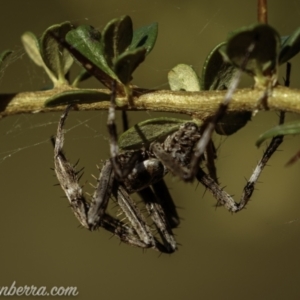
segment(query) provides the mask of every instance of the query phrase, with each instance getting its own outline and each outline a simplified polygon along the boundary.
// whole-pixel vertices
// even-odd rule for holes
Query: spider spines
[[[119,217],[125,213],[121,210],[119,210],[116,215],[118,217]]]
[[[73,168],[76,168],[80,160],[78,157],[78,160],[73,164]]]
[[[220,190],[223,191],[225,190],[227,186],[226,185],[221,187],[220,186]]]
[[[90,182],[89,181],[89,185],[95,189],[98,187],[94,185]]]
[[[84,173],[81,173],[78,177],[78,179],[76,180],[80,181]],[[76,175],[77,177],[77,172]]]
[[[76,171],[75,171],[74,172],[76,176],[82,172],[82,175],[79,176],[82,176],[84,174],[83,169],[84,171],[84,167],[83,166],[80,170]],[[73,169],[75,170],[75,168],[73,165]]]
[[[97,181],[98,183],[98,178],[93,174],[91,174],[91,177]]]

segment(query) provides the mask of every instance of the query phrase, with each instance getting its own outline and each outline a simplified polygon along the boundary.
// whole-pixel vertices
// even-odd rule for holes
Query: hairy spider
[[[170,197],[165,197],[163,204],[154,191],[164,187],[159,182],[167,172],[166,167],[147,150],[128,151],[118,154],[115,158],[118,162],[121,171],[128,169],[128,162],[131,167],[122,180],[118,179],[113,167],[112,159],[108,159],[104,163],[99,176],[96,189],[90,203],[85,199],[82,189],[79,183],[79,172],[76,172],[75,167],[68,162],[62,150],[64,137],[63,131],[63,127],[69,111],[70,107],[69,105],[65,112],[61,117],[57,131],[56,139],[52,139],[54,144],[54,154],[55,170],[57,178],[69,201],[72,209],[75,215],[83,227],[92,230],[102,227],[116,235],[124,242],[136,246],[143,248],[153,248],[161,252],[170,253],[174,252],[177,248],[175,240],[172,233],[172,227],[175,227],[179,222],[175,207]],[[146,207],[161,237],[162,243],[154,236],[143,215],[128,193],[140,191],[144,196]],[[115,199],[118,205],[125,214],[131,225],[127,225],[106,213],[108,202],[111,197]],[[148,188],[146,195],[144,190],[151,185],[157,185],[151,195]]]
[[[213,118],[200,129],[194,122],[185,122],[179,129],[162,141],[154,141],[146,148],[121,152],[118,149],[115,119],[116,82],[112,81],[111,92],[111,104],[108,114],[108,127],[110,138],[110,146],[111,158],[105,161],[99,175],[96,188],[90,202],[86,200],[79,182],[79,174],[66,158],[63,152],[63,127],[71,106],[68,106],[61,118],[58,126],[56,138],[53,138],[55,171],[59,182],[67,197],[75,215],[83,227],[92,230],[102,227],[120,238],[122,242],[143,248],[151,248],[166,253],[171,253],[178,249],[172,231],[179,223],[179,219],[173,202],[162,180],[165,175],[170,172],[185,181],[191,181],[195,178],[205,186],[217,199],[217,205],[223,205],[231,212],[238,212],[246,206],[254,190],[254,185],[267,162],[282,141],[282,137],[274,138],[255,169],[244,189],[240,202],[235,202],[233,198],[219,186],[215,179],[205,173],[201,167],[204,153],[210,141],[212,133],[216,125],[225,114],[230,101],[239,81],[241,70],[239,70],[229,88],[226,96]],[[152,225],[148,225],[145,217],[129,195],[137,191],[142,197],[148,212],[158,232],[160,239],[153,234]],[[65,42],[60,41],[83,65],[89,72],[97,77],[97,68],[94,63],[90,61],[76,50]],[[128,220],[129,225],[108,214],[106,210],[110,198],[114,199]],[[245,56],[245,63],[254,47],[254,43],[249,46],[248,52]]]

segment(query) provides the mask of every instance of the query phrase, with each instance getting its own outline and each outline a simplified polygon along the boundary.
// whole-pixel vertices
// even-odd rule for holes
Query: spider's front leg
[[[84,197],[82,189],[78,181],[78,173],[74,168],[68,161],[65,156],[62,149],[63,149],[64,138],[63,129],[62,129],[66,119],[71,106],[68,106],[63,114],[60,119],[58,127],[57,132],[56,138],[52,137],[51,141],[52,141],[54,148],[54,163],[56,176],[62,188],[68,199],[73,212],[76,217],[82,226],[90,230],[87,219],[87,215],[89,210],[89,205]]]

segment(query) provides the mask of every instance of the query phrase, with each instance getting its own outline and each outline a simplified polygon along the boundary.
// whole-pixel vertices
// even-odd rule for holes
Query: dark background
[[[1,199],[0,218],[0,286],[10,286],[14,280],[18,286],[29,285],[53,287],[58,286],[77,286],[79,291],[78,299],[281,299],[299,299],[300,263],[299,259],[300,239],[299,163],[289,168],[283,166],[300,147],[299,137],[288,137],[265,170],[247,209],[236,215],[232,215],[223,208],[214,209],[215,200],[202,186],[185,184],[169,175],[167,181],[182,218],[181,226],[175,232],[180,246],[178,252],[172,255],[160,255],[154,251],[143,251],[120,243],[103,230],[91,233],[78,227],[78,223],[71,212],[60,188],[52,186],[58,182],[50,169],[53,165],[53,152],[49,137],[55,133],[60,113],[21,115],[1,119],[0,130],[0,195]],[[78,24],[87,23],[101,29],[111,19],[126,14],[132,17],[135,28],[157,21],[159,25],[159,34],[156,46],[143,65],[134,73],[134,83],[149,88],[167,88],[167,72],[178,63],[191,64],[199,74],[205,57],[214,46],[225,39],[229,31],[256,21],[256,1],[216,0],[178,1],[150,1],[142,0],[112,1],[19,1],[1,1],[1,19],[0,24],[1,50],[10,49],[15,51],[1,75],[0,84],[1,92],[29,91],[44,88],[50,84],[45,74],[28,59],[21,46],[20,35],[29,29],[39,36],[48,26],[68,20]],[[276,113],[258,113],[248,126],[233,136],[226,138],[215,137],[216,144],[219,148],[217,166],[221,184],[238,199],[246,181],[264,150],[255,148],[255,141],[259,134],[277,123]],[[85,166],[85,174],[82,180],[87,191],[92,191],[87,181],[94,183],[90,173],[97,175],[96,164],[109,157],[106,126],[107,112],[72,112],[67,122],[66,149],[69,159],[74,162],[80,157],[80,166]],[[269,22],[283,35],[288,35],[299,26],[300,2],[290,1],[269,1]],[[299,71],[300,61],[297,57],[293,62],[292,87],[299,87]],[[149,112],[129,114],[131,123],[159,115]],[[94,79],[84,85],[94,87],[100,86]],[[289,113],[288,120],[298,117]]]

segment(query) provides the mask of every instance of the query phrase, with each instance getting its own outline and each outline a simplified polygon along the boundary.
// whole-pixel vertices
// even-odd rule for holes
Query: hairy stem
[[[131,107],[125,97],[116,99],[117,109],[132,111],[145,110],[152,111],[182,113],[200,119],[205,119],[212,116],[218,108],[219,104],[223,101],[226,91],[213,91],[187,92],[164,90],[138,90],[133,98],[133,104]],[[62,111],[66,106],[60,106],[49,108],[44,107],[44,104],[47,99],[63,91],[63,89],[54,89],[49,91],[25,92],[14,94],[0,94],[0,118],[17,114]],[[273,89],[272,95],[268,99],[267,104],[269,110],[278,111],[292,112],[300,114],[300,90],[278,86]],[[228,111],[232,111],[241,112],[243,111],[266,110],[262,107],[257,108],[257,100],[262,96],[263,90],[246,88],[237,90],[233,96]],[[79,110],[108,110],[110,104],[109,100],[100,102],[85,104],[79,104],[75,106]],[[110,90],[99,90],[108,94]]]

